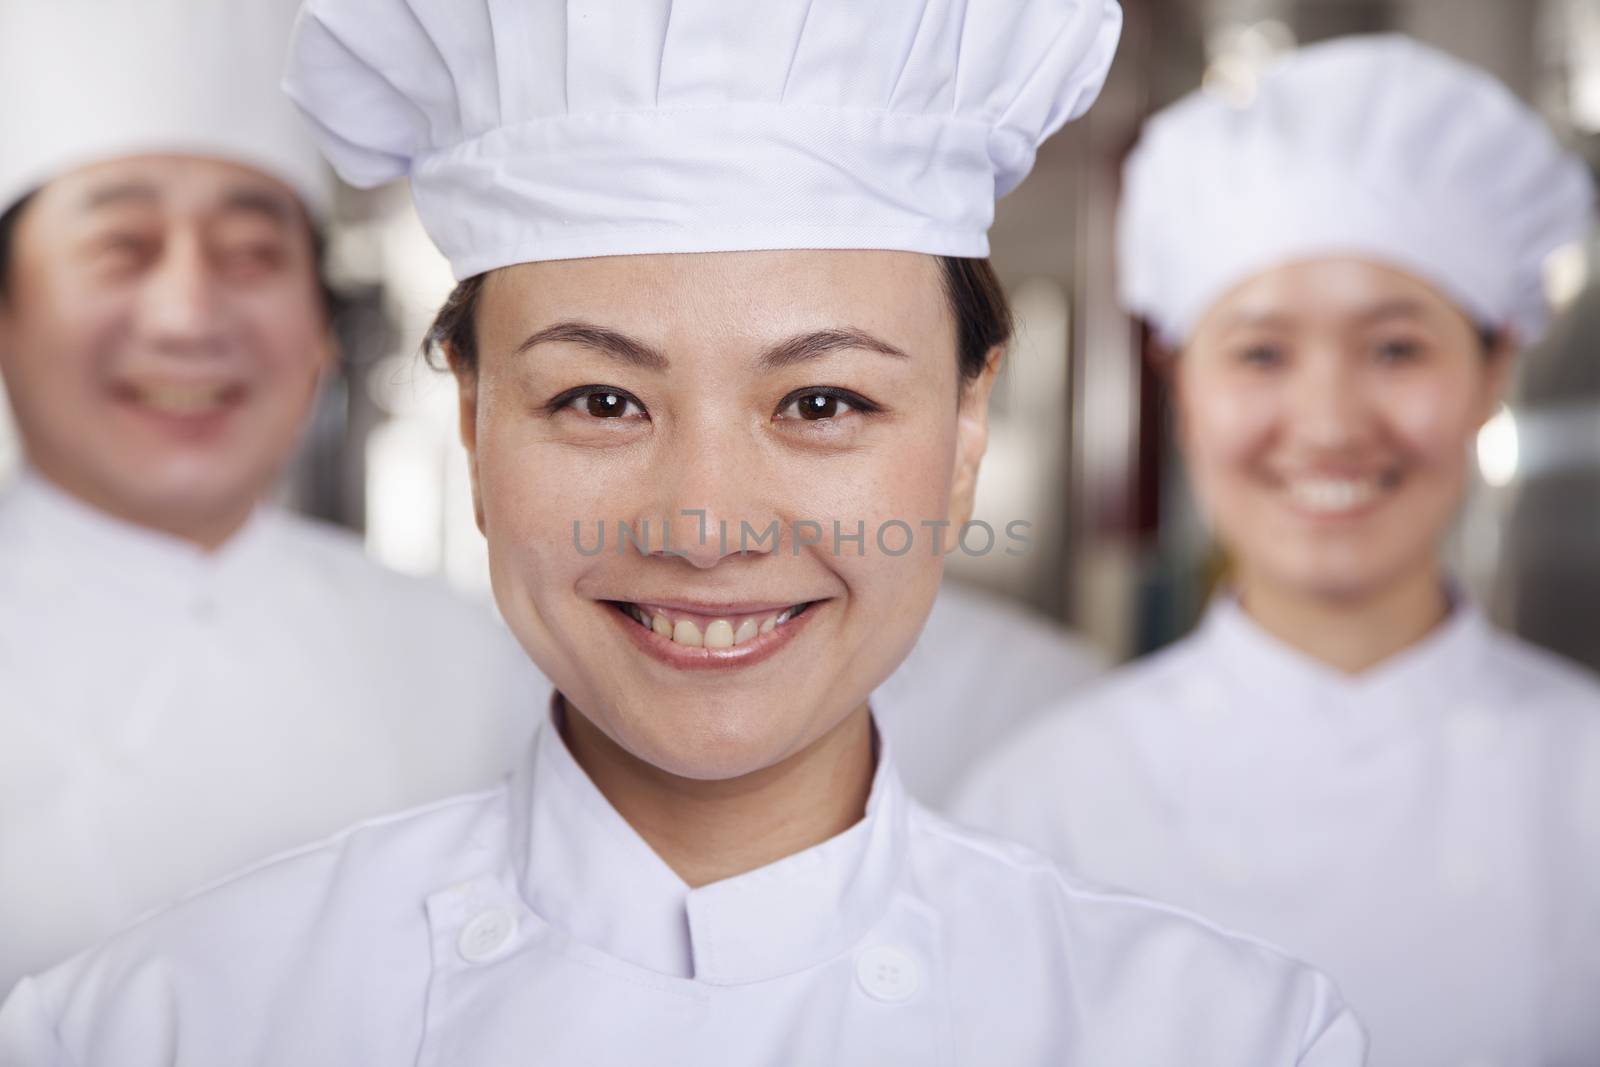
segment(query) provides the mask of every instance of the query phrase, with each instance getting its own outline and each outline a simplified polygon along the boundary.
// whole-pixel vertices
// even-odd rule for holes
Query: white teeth
[[[226,389],[220,386],[185,386],[169,385],[144,385],[135,388],[135,395],[141,404],[167,414],[186,415],[202,413],[220,405]]]
[[[1337,514],[1352,511],[1367,505],[1378,496],[1379,486],[1375,479],[1302,478],[1291,481],[1288,486],[1289,493],[1294,502],[1306,510],[1321,514]]]

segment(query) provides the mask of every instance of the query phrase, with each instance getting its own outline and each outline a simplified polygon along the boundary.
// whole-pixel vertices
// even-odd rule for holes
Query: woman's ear
[[[1170,422],[1171,431],[1178,442],[1185,442],[1189,420],[1183,382],[1183,365],[1180,358],[1181,349],[1174,348],[1152,338],[1145,347],[1145,364],[1153,375],[1158,386],[1163,409]]]
[[[1004,348],[997,347],[989,351],[982,372],[963,383],[958,408],[958,434],[948,518],[952,528],[957,530],[970,519],[974,508],[977,478],[988,440],[988,408],[990,396],[1004,353]]]
[[[1513,329],[1507,326],[1487,336],[1484,353],[1486,376],[1483,398],[1483,407],[1480,413],[1480,425],[1488,422],[1501,410],[1510,389],[1511,378],[1520,344]]]
[[[458,434],[467,454],[475,520],[480,532],[486,534],[478,472],[477,452],[478,398],[478,374],[472,364],[461,356],[449,342],[441,345],[448,365],[456,380],[458,392]]]

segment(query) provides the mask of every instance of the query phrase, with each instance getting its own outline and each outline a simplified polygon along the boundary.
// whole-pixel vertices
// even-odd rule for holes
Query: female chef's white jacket
[[[458,600],[442,587],[390,573],[369,561],[351,536],[265,507],[217,553],[207,555],[184,542],[109,518],[29,475],[0,496],[0,997],[20,978],[90,946],[143,913],[265,856],[324,837],[354,821],[495,783],[515,764],[548,697],[548,685],[490,613]]]
[[[1380,1067],[1589,1067],[1600,1064],[1600,685],[1583,673],[1493,629],[1471,604],[1462,604],[1427,640],[1354,680],[1299,655],[1259,629],[1233,599],[1220,599],[1192,637],[1110,677],[1101,687],[1018,735],[964,787],[956,808],[963,817],[1035,845],[1082,873],[1175,903],[1276,943],[1332,975],[1372,1032],[1372,1062]]]
[[[754,1065],[1083,1065],[1087,1067],[1351,1067],[1363,1061],[1364,1036],[1326,979],[1264,947],[1167,907],[1079,886],[1031,851],[956,828],[911,801],[882,757],[863,821],[834,839],[761,869],[691,891],[615,813],[569,755],[555,728],[539,730],[529,762],[503,787],[369,824],[215,887],[17,989],[0,1012],[0,1063],[7,1067],[212,1067],[216,1065],[496,1067],[524,1062],[599,1067]]]

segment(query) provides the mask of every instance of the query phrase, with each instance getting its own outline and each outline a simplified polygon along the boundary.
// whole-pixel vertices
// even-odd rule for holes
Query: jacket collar
[[[115,518],[65,492],[32,469],[24,468],[14,484],[0,495],[0,535],[13,551],[59,571],[76,583],[88,582],[135,593],[147,602],[188,602],[193,596],[248,570],[266,554],[279,524],[271,508],[258,507],[246,525],[218,550],[210,552],[182,539]]]
[[[905,865],[909,804],[882,744],[864,818],[849,830],[816,846],[759,869],[697,889],[690,889],[618,814],[573,759],[560,736],[554,712],[537,734],[531,756],[513,775],[510,785],[512,863],[525,902],[545,921],[609,955],[659,973],[721,985],[755,982],[804,970],[843,953],[856,944],[887,910]]]
[[[1489,649],[1493,632],[1478,606],[1452,588],[1450,615],[1422,640],[1359,675],[1348,675],[1309,657],[1271,635],[1250,618],[1234,595],[1226,594],[1215,598],[1195,638],[1195,650],[1220,676],[1219,681],[1228,691],[1247,691],[1264,714],[1282,720],[1332,718],[1331,724],[1348,736],[1384,730],[1422,709],[1441,707],[1470,697],[1474,678]]]

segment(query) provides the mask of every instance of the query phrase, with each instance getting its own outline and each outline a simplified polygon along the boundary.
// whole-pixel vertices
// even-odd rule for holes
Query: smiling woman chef
[[[1403,37],[1372,37],[1311,46],[1270,73],[1247,109],[1200,94],[1155,118],[1130,163],[1122,226],[1123,294],[1178,351],[1171,366],[1183,449],[1203,508],[1236,564],[1237,594],[1220,597],[1197,632],[1021,734],[964,789],[964,815],[1039,846],[1079,871],[1186,906],[1277,942],[1332,974],[1373,1031],[1372,1062],[1394,1067],[1600,1064],[1600,688],[1592,678],[1499,632],[1443,578],[1442,545],[1466,487],[1475,435],[1497,408],[1517,345],[1536,342],[1547,322],[1540,267],[1552,251],[1587,234],[1593,189],[1581,161],[1562,153],[1544,124],[1490,77]]]
[[[1365,1039],[1325,978],[1175,910],[1081,887],[1029,852],[954,828],[908,801],[872,725],[866,699],[911,647],[939,582],[940,560],[925,541],[899,556],[900,530],[880,549],[877,528],[965,519],[985,438],[985,402],[1008,326],[991,272],[981,257],[994,196],[1021,180],[1041,139],[1090,105],[1112,59],[1121,13],[1109,0],[1011,0],[981,5],[694,2],[605,4],[316,0],[304,12],[288,81],[347,178],[368,184],[409,172],[423,218],[464,282],[436,331],[460,383],[461,419],[499,606],[514,632],[559,688],[549,725],[507,787],[369,825],[213,889],[19,989],[0,1016],[0,1057],[30,1063],[651,1063],[1358,1064]],[[573,525],[680,518],[646,550],[595,552]],[[724,525],[780,534],[759,544],[720,537]],[[833,544],[832,522],[869,540]]]

